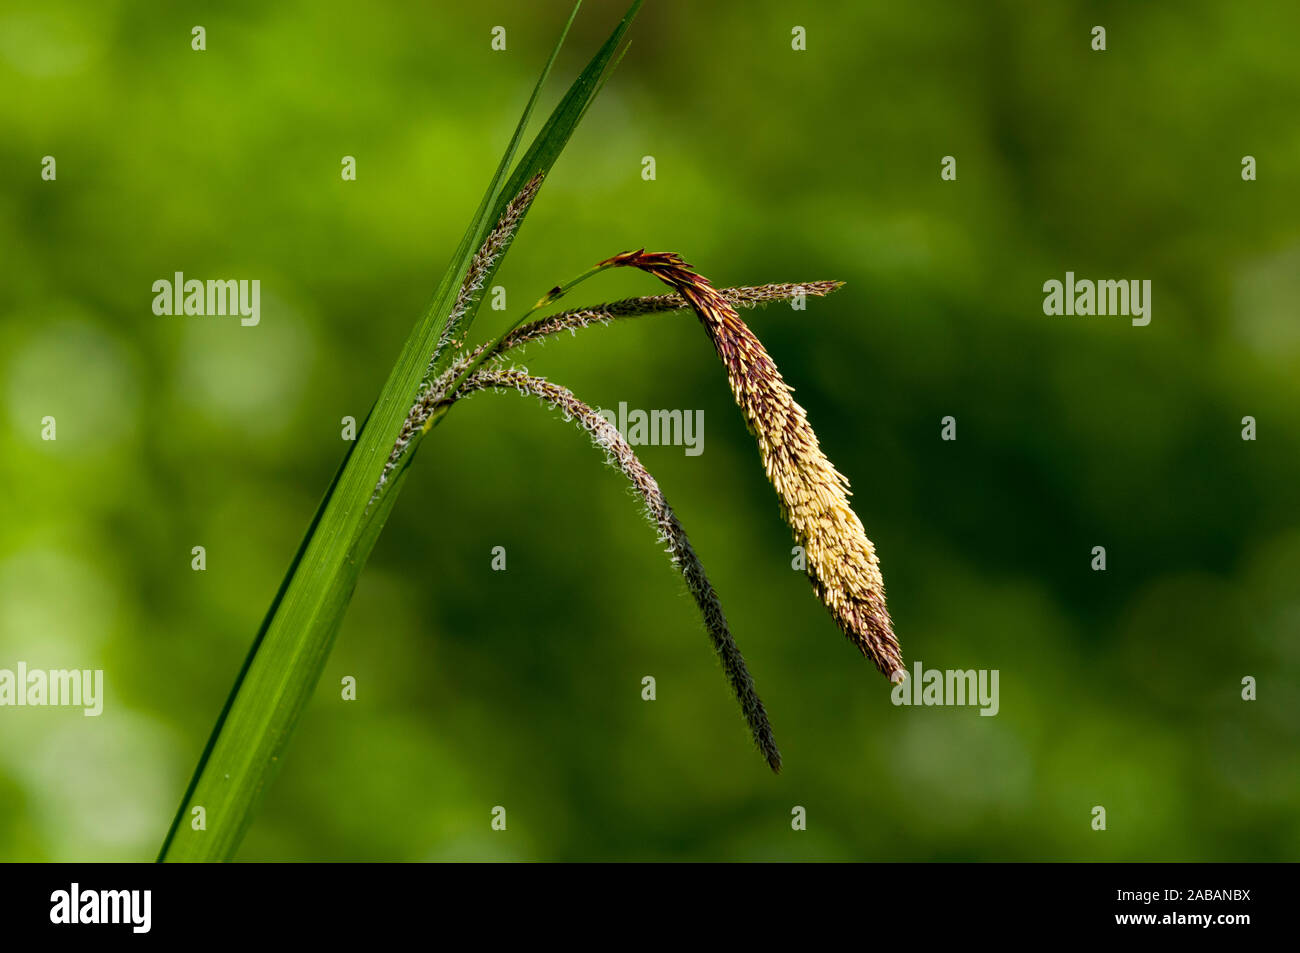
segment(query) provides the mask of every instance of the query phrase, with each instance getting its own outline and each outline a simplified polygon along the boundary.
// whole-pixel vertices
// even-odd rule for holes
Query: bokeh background
[[[679,251],[720,285],[841,277],[846,288],[800,313],[778,305],[750,316],[841,470],[880,553],[905,657],[930,667],[999,669],[1002,710],[893,707],[886,682],[847,644],[791,563],[789,534],[707,341],[689,314],[627,322],[530,350],[526,363],[597,405],[704,410],[705,450],[641,449],[708,566],[771,713],[787,768],[774,778],[753,749],[690,600],[620,476],[558,415],[515,395],[482,395],[458,408],[425,446],[352,604],[327,672],[240,855],[243,860],[617,859],[1294,860],[1300,853],[1300,399],[1300,68],[1296,3],[647,2],[627,56],[556,167],[499,276],[513,312],[598,259],[638,246]],[[341,417],[363,417],[471,215],[569,7],[567,3],[147,3],[7,4],[0,24],[0,666],[104,668],[108,701],[98,720],[67,710],[0,710],[0,859],[153,859],[244,654],[342,454]],[[154,316],[150,283],[174,273],[262,280],[262,323]],[[1070,269],[1081,277],[1151,279],[1153,322],[1044,316],[1041,285]],[[624,4],[588,0],[542,106],[550,106],[611,28]],[[620,273],[586,284],[575,302],[660,291],[650,278]],[[505,317],[485,309],[475,333],[495,332]],[[508,831],[489,830],[492,806],[508,808]],[[341,156],[357,157],[358,181],[341,181]],[[957,158],[958,181],[940,181],[942,156]],[[1242,156],[1256,156],[1259,181],[1242,182]],[[1108,51],[1089,49],[1095,24],[1108,28]],[[491,572],[491,547],[506,547],[508,571]],[[357,701],[339,700],[344,675],[359,680]],[[40,440],[43,416],[57,417],[58,441]],[[192,546],[206,546],[208,570],[190,570]],[[642,676],[657,677],[658,700],[641,701]],[[792,806],[807,808],[808,831],[791,831]],[[207,28],[207,52],[190,50],[193,25]],[[1258,701],[1241,700],[1242,677],[1258,678]],[[507,27],[507,51],[489,49],[494,25]],[[1258,419],[1258,441],[1240,439],[1244,415]],[[57,157],[57,181],[39,178],[45,154]],[[939,440],[945,415],[957,418],[958,440]],[[1090,570],[1095,545],[1107,547],[1108,570]],[[793,26],[807,28],[807,51],[791,50]],[[1091,829],[1093,806],[1106,807],[1108,830]]]

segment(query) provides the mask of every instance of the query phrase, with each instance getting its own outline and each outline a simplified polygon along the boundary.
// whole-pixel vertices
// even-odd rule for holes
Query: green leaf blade
[[[277,771],[287,743],[319,681],[361,571],[392,508],[405,476],[405,466],[371,506],[374,490],[427,370],[427,365],[474,254],[510,200],[533,174],[550,170],[602,82],[610,59],[642,1],[636,0],[609,39],[569,89],[506,184],[501,185],[560,45],[555,48],[484,198],[423,315],[412,330],[365,424],[327,491],[227,700],[162,848],[160,861],[225,861],[233,858],[261,799]],[[205,829],[195,829],[194,809],[203,807]]]

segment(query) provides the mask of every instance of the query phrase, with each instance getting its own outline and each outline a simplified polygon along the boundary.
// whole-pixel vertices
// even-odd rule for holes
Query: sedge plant
[[[576,4],[530,98],[488,190],[421,319],[415,325],[370,413],[320,503],[214,727],[160,853],[162,861],[225,861],[233,858],[319,678],[363,566],[378,539],[419,448],[457,403],[477,393],[512,391],[541,400],[584,431],[631,483],[692,597],[758,750],[774,772],[782,763],[768,717],[705,569],[658,484],[614,425],[565,387],[525,371],[513,361],[524,344],[618,320],[689,310],[695,313],[716,352],[796,541],[804,547],[811,586],[847,637],[892,682],[906,677],[874,548],[848,501],[848,481],[831,464],[771,357],[740,316],[740,310],[805,295],[822,296],[837,290],[840,282],[820,281],[716,289],[676,254],[633,251],[614,256],[542,294],[531,308],[486,342],[466,347],[483,288],[488,286],[555,161],[625,48],[624,37],[643,0],[636,0],[557,106],[521,159],[514,160],[538,97],[578,8]],[[667,284],[671,292],[544,314],[582,282],[613,267],[637,269]],[[201,806],[206,825],[189,823]]]

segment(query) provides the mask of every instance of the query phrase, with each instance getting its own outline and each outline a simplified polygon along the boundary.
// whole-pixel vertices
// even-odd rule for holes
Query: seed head
[[[768,479],[778,493],[782,512],[807,556],[807,571],[815,591],[847,637],[888,677],[896,683],[906,677],[899,646],[885,602],[885,591],[875,549],[849,502],[849,482],[825,456],[801,406],[795,402],[775,363],[726,298],[675,253],[647,253],[644,249],[617,255],[601,264],[642,269],[674,288],[696,312],[725,367],[730,387],[751,432],[755,435]]]

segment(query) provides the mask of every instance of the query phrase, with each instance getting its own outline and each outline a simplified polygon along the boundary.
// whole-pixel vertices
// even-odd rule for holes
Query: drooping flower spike
[[[774,773],[780,771],[781,759],[763,703],[757,692],[742,655],[730,631],[721,603],[688,537],[653,476],[646,469],[620,432],[604,417],[565,388],[516,368],[487,368],[474,373],[458,388],[456,399],[484,389],[512,389],[556,407],[590,435],[595,443],[606,451],[611,462],[620,469],[642,499],[673,564],[680,573],[700,611],[707,630],[757,746]]]
[[[462,346],[459,330],[471,319],[483,281],[523,218],[541,182],[536,177],[516,196],[469,266],[446,333],[440,339],[426,380],[411,407],[371,500],[377,499],[398,467],[409,463],[422,435],[439,422],[456,401],[477,391],[511,389],[540,398],[583,427],[635,487],[695,602],[758,748],[775,772],[782,764],[765,709],[729,629],[719,601],[688,538],[656,483],[620,433],[597,412],[563,387],[503,363],[518,348],[546,337],[624,318],[690,309],[697,315],[723,363],[733,393],[748,426],[757,439],[765,470],[779,497],[782,513],[804,550],[812,586],[844,633],[893,682],[906,677],[889,613],[875,549],[848,501],[849,483],[826,458],[808,421],[767,351],[740,318],[736,309],[791,299],[799,295],[827,295],[842,285],[834,281],[716,289],[674,253],[627,252],[610,258],[566,285],[554,287],[522,318],[491,341],[438,360],[446,348]],[[531,314],[551,305],[584,279],[614,266],[644,270],[672,287],[676,293],[632,299],[562,312],[529,321]]]
[[[780,499],[782,512],[807,556],[807,571],[816,592],[844,633],[879,670],[896,683],[906,677],[898,641],[886,606],[884,586],[875,549],[848,500],[849,483],[824,454],[801,406],[795,402],[774,361],[725,297],[675,253],[647,253],[644,249],[617,255],[600,264],[641,269],[676,289],[695,311],[725,368],[731,390],[758,445],[767,475]]]

